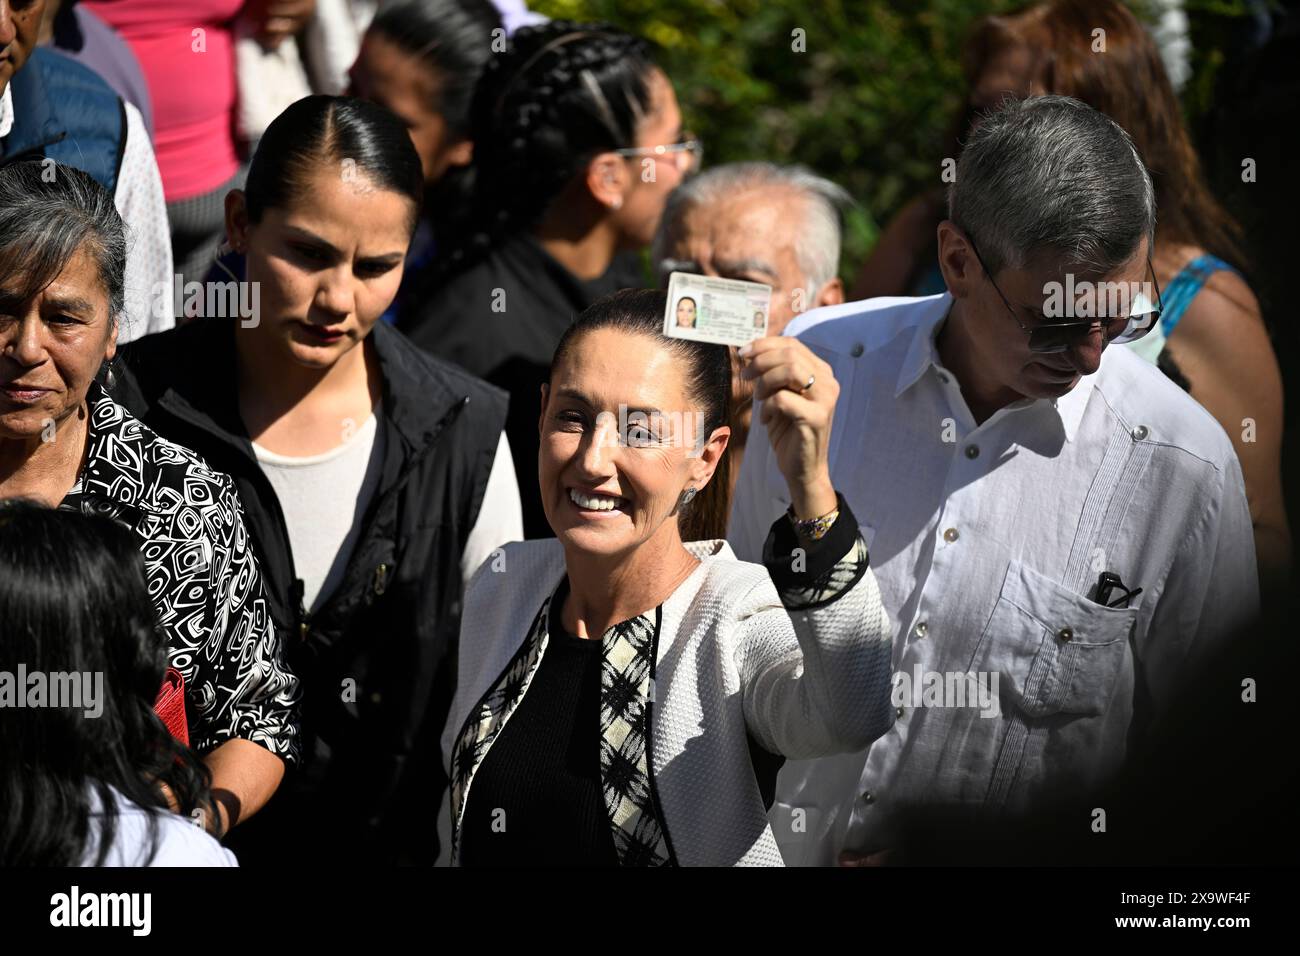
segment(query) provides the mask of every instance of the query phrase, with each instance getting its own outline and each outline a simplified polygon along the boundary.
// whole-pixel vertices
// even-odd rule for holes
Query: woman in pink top
[[[223,227],[223,198],[227,190],[239,187],[240,162],[236,149],[234,122],[236,103],[232,21],[244,6],[244,0],[91,0],[81,3],[115,28],[129,43],[143,69],[153,103],[155,125],[154,146],[167,202],[175,265],[186,280],[201,279],[221,239]]]
[[[239,166],[232,123],[236,98],[231,22],[244,5],[244,0],[190,0],[184,4],[168,0],[83,0],[82,5],[109,23],[128,41],[144,71],[155,109],[155,149],[168,203],[190,199],[218,189],[235,175]]]
[[[261,23],[260,35],[267,39],[300,28],[315,0],[184,0],[83,0],[82,5],[104,19],[128,41],[143,69],[153,103],[155,127],[154,146],[166,196],[176,268],[186,279],[201,279],[215,257],[216,249],[224,234],[224,196],[230,189],[242,186],[241,162],[236,145],[237,85],[235,71],[233,21],[241,12]]]

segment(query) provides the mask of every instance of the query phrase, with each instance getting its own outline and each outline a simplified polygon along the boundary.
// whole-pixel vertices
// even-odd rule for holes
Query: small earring
[[[680,504],[684,506],[690,503],[697,494],[697,489],[688,486],[682,493]]]
[[[611,202],[610,205],[613,210],[617,210],[621,209],[623,202],[622,196],[615,196]]]

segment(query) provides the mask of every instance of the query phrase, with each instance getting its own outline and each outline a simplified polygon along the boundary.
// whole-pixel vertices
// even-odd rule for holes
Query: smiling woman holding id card
[[[744,349],[793,504],[773,525],[762,565],[739,562],[724,541],[682,542],[679,522],[726,452],[731,363],[726,347],[663,335],[668,298],[663,292],[625,291],[598,301],[578,318],[557,347],[541,405],[539,473],[545,512],[557,538],[514,543],[476,573],[465,594],[457,693],[442,740],[451,786],[440,816],[444,858],[457,865],[782,865],[765,808],[780,758],[804,758],[862,749],[890,726],[890,631],[856,519],[828,481],[827,448],[837,387],[829,367],[795,339],[761,338]]]

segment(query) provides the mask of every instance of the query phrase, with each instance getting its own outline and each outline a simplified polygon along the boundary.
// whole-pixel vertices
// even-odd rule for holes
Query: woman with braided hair
[[[507,50],[489,60],[471,108],[475,188],[469,227],[448,251],[439,272],[399,319],[399,325],[420,346],[511,392],[506,432],[516,461],[531,462],[537,457],[539,397],[555,346],[573,318],[601,296],[625,286],[644,284],[617,267],[618,257],[650,244],[669,193],[695,164],[699,145],[683,136],[681,115],[670,80],[651,60],[647,42],[604,25],[555,21],[516,32]],[[521,468],[518,475],[527,537],[549,536],[534,468]]]

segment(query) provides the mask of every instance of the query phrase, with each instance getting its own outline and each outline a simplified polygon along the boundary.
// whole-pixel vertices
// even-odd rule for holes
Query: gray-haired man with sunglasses
[[[937,241],[947,294],[919,299],[879,299],[814,310],[785,329],[831,365],[840,389],[829,453],[833,480],[859,516],[886,607],[895,623],[895,726],[865,753],[785,765],[772,821],[788,863],[871,862],[901,845],[920,812],[1039,810],[1061,792],[1078,798],[1108,780],[1195,669],[1255,616],[1259,596],[1251,524],[1239,463],[1222,428],[1189,397],[1126,347],[1156,325],[1161,299],[1148,263],[1156,216],[1152,182],[1126,134],[1109,118],[1072,99],[1050,96],[1009,103],[984,119],[963,149]],[[789,505],[755,413],[755,434],[738,480],[729,537],[740,558],[755,560],[771,521]]]

